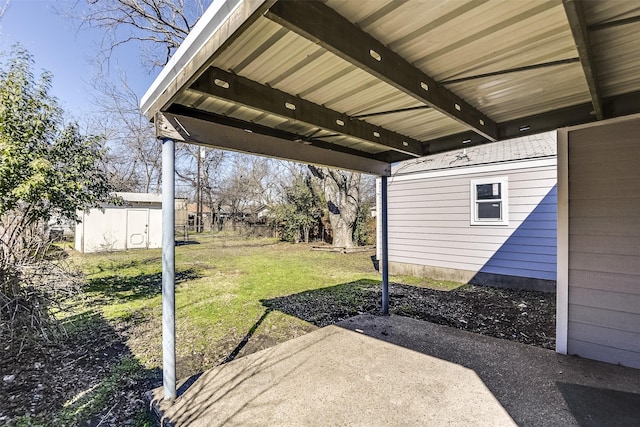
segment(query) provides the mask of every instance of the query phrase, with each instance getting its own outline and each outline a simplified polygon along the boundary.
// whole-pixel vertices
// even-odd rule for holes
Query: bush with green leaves
[[[36,77],[33,72],[34,59],[24,48],[15,47],[5,63],[0,64],[0,288],[1,326],[7,326],[7,309],[17,309],[15,304],[22,304],[27,311],[40,304],[36,301],[27,301],[39,292],[36,284],[26,276],[25,271],[33,271],[32,265],[41,261],[47,250],[48,243],[43,226],[50,220],[76,219],[76,212],[97,206],[102,202],[110,199],[111,188],[100,166],[102,154],[100,137],[81,135],[77,124],[64,124],[64,114],[57,101],[50,93],[52,77],[47,71]]]
[[[375,218],[371,216],[371,205],[368,203],[363,203],[359,205],[355,225],[354,224],[353,240],[355,244],[360,246],[365,245],[376,245],[376,222]]]
[[[310,175],[299,175],[294,178],[293,182],[284,189],[284,195],[282,203],[276,206],[271,209],[275,222],[279,226],[280,236],[282,240],[294,243],[298,243],[301,239],[308,243],[311,229],[319,223],[320,218],[322,214],[321,199],[314,187]]]

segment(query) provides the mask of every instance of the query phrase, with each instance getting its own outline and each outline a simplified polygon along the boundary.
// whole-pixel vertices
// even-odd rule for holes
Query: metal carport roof
[[[640,3],[625,0],[591,1],[570,0],[528,1],[492,0],[447,1],[443,0],[388,0],[370,1],[328,0],[324,2],[269,0],[220,0],[211,5],[145,95],[140,106],[149,119],[155,120],[158,139],[163,139],[163,205],[173,207],[173,139],[193,143],[382,175],[382,248],[383,312],[388,305],[386,254],[386,179],[391,163],[438,152],[640,112]],[[175,398],[174,268],[173,209],[163,209],[163,355],[165,399]]]
[[[640,112],[640,5],[636,2],[612,0],[608,2],[476,0],[462,2],[390,0],[360,2],[340,0],[322,2],[258,0],[227,0],[213,3],[141,101],[143,110],[150,119],[160,112],[184,141],[380,174],[387,172],[388,163],[451,149],[628,114]]]

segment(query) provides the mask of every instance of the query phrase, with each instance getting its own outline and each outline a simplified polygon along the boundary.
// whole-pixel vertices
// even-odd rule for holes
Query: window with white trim
[[[470,181],[471,203],[471,225],[508,225],[508,181],[507,177],[493,177],[473,180]]]

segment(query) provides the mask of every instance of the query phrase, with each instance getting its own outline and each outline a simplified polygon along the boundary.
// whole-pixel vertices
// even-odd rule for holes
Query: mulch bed
[[[481,286],[467,285],[451,291],[441,291],[394,283],[389,284],[389,302],[391,314],[401,315],[503,339],[511,340],[548,349],[555,349],[555,318],[556,300],[555,294],[532,291],[506,289]],[[380,283],[368,281],[359,281],[349,284],[291,295],[263,302],[266,306],[306,320],[320,327],[336,323],[358,314],[380,314],[381,298]]]
[[[0,348],[0,425],[13,425],[16,417],[27,415],[34,416],[33,420],[46,425],[61,425],[49,416],[57,412],[63,404],[81,391],[89,389],[110,375],[113,368],[125,357],[131,356],[126,344],[126,336],[136,333],[135,325],[112,325],[98,319],[91,330],[78,332],[62,344],[30,349],[17,358]],[[439,291],[393,283],[390,286],[390,310],[392,314],[402,315],[487,335],[550,349],[555,347],[555,295],[537,292],[511,290],[467,285],[449,292]],[[320,327],[335,323],[358,314],[380,314],[381,284],[371,281],[358,281],[351,283],[263,301],[264,306],[272,310],[279,310],[308,321]],[[133,425],[140,422],[139,413],[144,410],[143,392],[160,385],[160,373],[155,370],[143,372],[141,376],[120,382],[118,392],[98,410],[78,425],[97,426],[114,426]],[[4,381],[5,376],[15,376],[11,381]],[[138,421],[132,418],[138,413]]]

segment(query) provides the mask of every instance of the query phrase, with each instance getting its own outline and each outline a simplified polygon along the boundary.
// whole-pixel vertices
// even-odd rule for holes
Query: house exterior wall
[[[560,140],[566,155],[561,155],[566,176],[559,175],[566,189],[561,192],[563,199],[567,194],[568,204],[563,204],[561,215],[566,216],[566,225],[561,226],[560,233],[567,233],[566,243],[560,246],[559,286],[567,287],[563,295],[559,294],[558,309],[558,336],[562,338],[559,351],[593,359],[640,368],[640,140],[640,117],[631,119],[566,130]]]
[[[389,178],[389,202],[388,206],[389,230],[389,266],[391,274],[406,274],[473,283],[512,286],[551,291],[555,289],[556,271],[556,188],[557,176],[555,155],[541,158],[398,175]],[[471,217],[472,203],[470,182],[484,178],[506,178],[508,182],[508,225],[472,225]]]

